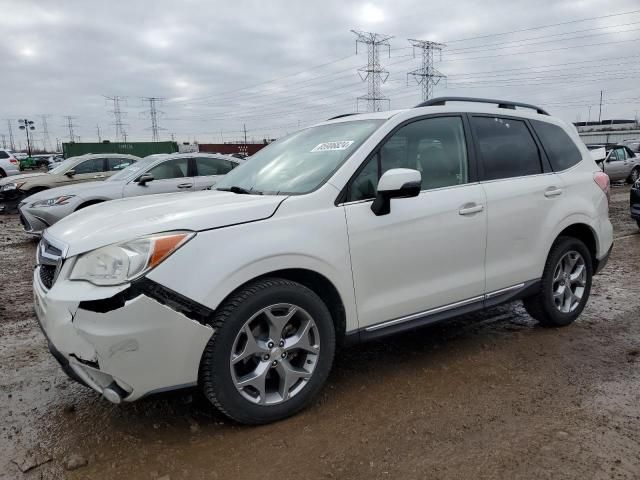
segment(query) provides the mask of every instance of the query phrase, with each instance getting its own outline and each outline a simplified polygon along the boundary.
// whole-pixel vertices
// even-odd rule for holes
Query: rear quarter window
[[[554,171],[560,171],[565,170],[577,164],[582,160],[582,156],[580,152],[573,141],[561,127],[545,122],[535,120],[531,120],[532,125],[541,142]]]

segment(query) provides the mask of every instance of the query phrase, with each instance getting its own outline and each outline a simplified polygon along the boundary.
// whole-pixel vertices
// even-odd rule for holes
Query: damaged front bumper
[[[160,295],[163,287],[156,284],[157,289],[128,286],[115,290],[60,279],[48,290],[42,283],[38,266],[34,271],[34,303],[38,320],[48,342],[50,351],[70,377],[90,387],[112,402],[133,401],[149,394],[192,386],[197,383],[199,365],[202,353],[213,332],[211,327],[195,319],[196,315],[186,311],[180,307],[180,298],[164,300]]]

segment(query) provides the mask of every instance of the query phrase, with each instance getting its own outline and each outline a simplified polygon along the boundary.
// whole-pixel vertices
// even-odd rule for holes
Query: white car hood
[[[91,181],[48,189],[29,196],[27,201],[31,203],[35,201],[58,197],[65,195],[75,195],[83,198],[87,196],[94,198],[116,199],[122,197],[123,182],[115,181]]]
[[[154,233],[177,230],[188,230],[199,231],[265,219],[273,215],[286,196],[258,195],[247,195],[215,191],[204,191],[195,193],[176,193],[153,195],[120,199],[91,206],[69,215],[46,230],[45,237],[60,241],[68,245],[67,257],[72,256],[107,245]]]

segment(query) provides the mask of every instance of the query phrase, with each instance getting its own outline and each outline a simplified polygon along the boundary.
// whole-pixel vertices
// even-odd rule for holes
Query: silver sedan
[[[39,236],[49,226],[77,210],[106,201],[135,196],[176,192],[188,192],[206,189],[216,184],[219,179],[243,161],[237,158],[219,154],[189,153],[187,154],[171,154],[147,157],[125,168],[105,181],[81,183],[47,190],[30,196],[19,204],[20,219],[26,232]]]

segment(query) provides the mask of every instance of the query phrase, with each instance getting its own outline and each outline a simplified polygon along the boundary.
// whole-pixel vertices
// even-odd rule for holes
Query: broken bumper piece
[[[122,302],[111,302],[112,306],[104,311],[94,311],[81,307],[101,301],[101,298],[72,299],[77,291],[74,282],[59,280],[50,290],[46,290],[40,280],[38,268],[34,272],[34,304],[39,323],[47,339],[50,350],[65,372],[72,378],[100,393],[110,402],[133,401],[153,393],[192,386],[197,383],[199,365],[202,353],[213,332],[212,328],[189,317],[158,299],[136,290],[134,298],[123,297]]]

